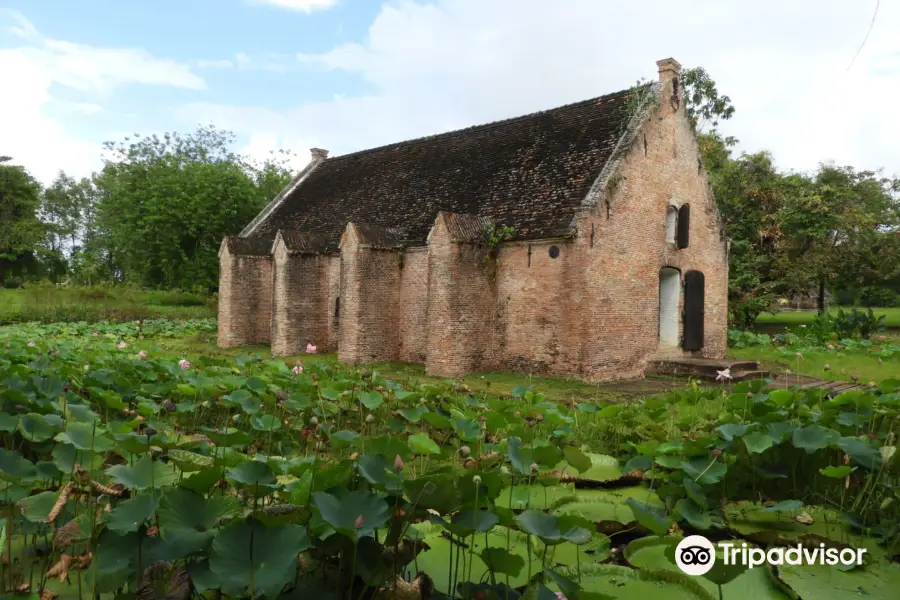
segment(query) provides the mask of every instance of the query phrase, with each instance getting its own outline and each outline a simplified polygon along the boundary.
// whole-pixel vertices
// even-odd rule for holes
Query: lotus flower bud
[[[403,470],[404,466],[403,459],[399,456],[401,455],[396,455],[394,461],[394,469],[399,472]]]
[[[368,424],[374,423],[376,419],[374,415],[370,413],[366,416],[365,421]]]
[[[362,515],[360,514],[357,518],[355,522],[355,525],[356,529],[360,529],[363,527],[364,523],[364,519]]]
[[[471,451],[470,447],[465,445],[460,448],[460,452],[463,457],[467,457],[470,455]]]
[[[317,417],[314,416],[309,419],[309,424],[310,426],[314,426],[318,425],[319,421],[318,421]]]

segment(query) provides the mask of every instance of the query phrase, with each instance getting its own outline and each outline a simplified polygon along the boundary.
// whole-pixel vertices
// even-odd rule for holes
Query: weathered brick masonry
[[[273,247],[274,275],[271,332],[271,348],[275,355],[290,355],[300,353],[310,343],[321,344],[323,351],[329,350],[329,300],[328,271],[330,259],[324,252],[327,241],[323,238],[308,234],[278,231]]]
[[[407,248],[403,253],[397,321],[399,329],[400,343],[399,360],[405,362],[424,363],[426,358],[427,339],[425,334],[428,330],[427,311],[429,267],[429,247],[424,247]]]
[[[219,251],[220,263],[219,309],[218,322],[218,345],[223,348],[243,345],[269,342],[272,304],[272,260],[269,254],[270,244],[262,241],[228,238],[223,243]]]
[[[327,350],[338,350],[341,362],[366,363],[394,360],[424,363],[429,374],[457,377],[476,371],[499,369],[603,379],[639,376],[650,358],[677,355],[724,356],[726,341],[727,289],[727,243],[677,81],[680,67],[673,59],[659,61],[659,81],[644,103],[630,90],[519,118],[329,159],[325,151],[313,149],[313,161],[238,237],[226,239],[221,252],[219,342],[223,347],[270,340],[274,354],[296,354],[310,341]],[[681,284],[692,270],[691,281],[702,281],[685,295]],[[496,237],[506,226],[513,229],[508,239]]]
[[[399,238],[395,231],[376,226],[350,223],[341,241],[341,321],[339,331],[339,360],[349,363],[371,363],[397,360],[399,356],[400,337],[397,323],[402,262]]]

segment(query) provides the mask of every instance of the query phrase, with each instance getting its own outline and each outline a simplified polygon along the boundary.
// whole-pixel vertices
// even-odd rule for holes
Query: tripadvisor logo
[[[818,547],[806,547],[800,544],[794,546],[772,548],[767,551],[761,548],[751,547],[746,543],[737,544],[731,541],[718,542],[723,565],[743,565],[750,568],[766,564],[775,566],[794,565],[860,566],[868,549],[836,548],[828,548],[821,542]],[[716,554],[716,546],[704,536],[695,535],[684,538],[677,546],[675,552],[675,563],[685,574],[697,576],[707,574],[719,559]]]

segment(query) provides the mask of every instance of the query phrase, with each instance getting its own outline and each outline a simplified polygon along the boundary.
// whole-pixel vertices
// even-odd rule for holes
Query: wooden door
[[[684,286],[683,335],[682,346],[684,350],[700,350],[703,346],[705,309],[704,305],[705,299],[705,278],[703,272],[693,270],[686,272]]]

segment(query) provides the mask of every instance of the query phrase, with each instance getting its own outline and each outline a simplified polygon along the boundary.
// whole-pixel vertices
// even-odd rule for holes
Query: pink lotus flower
[[[185,370],[190,368],[191,367],[191,363],[189,361],[185,359],[181,359],[178,364],[180,368],[185,369]]]
[[[364,523],[364,519],[362,515],[360,514],[357,518],[355,522],[355,525],[356,529],[360,529],[363,527]]]
[[[117,344],[117,348],[122,349],[126,348],[127,346],[127,344],[123,341],[122,341]]]
[[[33,341],[29,341],[27,344],[28,347],[35,347],[35,343]]]
[[[143,360],[147,358],[148,357],[148,353],[146,351],[142,350],[137,354],[137,358]]]
[[[98,332],[93,332],[92,335],[92,337],[99,337],[100,335],[100,333]]]
[[[300,374],[303,372],[303,368],[301,360],[297,360],[295,365],[292,369],[293,374]]]
[[[403,469],[404,465],[403,461],[400,455],[396,455],[394,461],[394,468],[396,471],[400,471]]]
[[[314,345],[310,343],[308,343],[306,347],[306,352],[312,354],[313,354],[317,353],[317,346]]]
[[[561,592],[555,592],[557,600],[567,600],[566,596]]]

